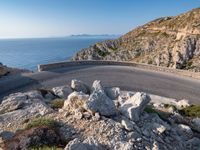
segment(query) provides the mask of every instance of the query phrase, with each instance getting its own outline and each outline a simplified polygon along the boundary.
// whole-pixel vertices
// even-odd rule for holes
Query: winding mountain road
[[[123,90],[142,91],[153,94],[177,99],[178,100],[183,99],[187,99],[194,103],[200,103],[200,81],[193,79],[185,77],[181,77],[174,75],[166,73],[155,72],[136,68],[135,67],[110,65],[85,65],[81,66],[66,67],[49,71],[38,72],[29,74],[20,75],[13,77],[2,79],[0,79],[0,99],[9,94],[14,92],[31,90],[43,87],[48,88],[63,85],[70,84],[71,79],[79,79],[91,85],[94,80],[101,80],[104,86],[108,87],[111,86],[119,86]]]

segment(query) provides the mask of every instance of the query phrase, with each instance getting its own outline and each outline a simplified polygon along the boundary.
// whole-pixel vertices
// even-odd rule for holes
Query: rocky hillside
[[[0,149],[11,150],[45,150],[49,149],[54,150],[59,150],[63,149],[68,150],[198,150],[200,146],[200,114],[200,105],[194,105],[190,106],[186,100],[176,101],[170,101],[168,100],[164,103],[160,101],[156,101],[152,96],[142,92],[121,91],[119,87],[104,88],[100,81],[94,81],[92,87],[83,82],[78,80],[71,80],[71,86],[67,85],[50,89],[41,89],[36,91],[32,91],[24,93],[18,93],[12,94],[5,98],[0,105]]]
[[[200,71],[200,8],[192,10],[188,12],[177,16],[160,18],[150,22],[131,31],[117,39],[105,41],[100,43],[97,43],[90,47],[82,50],[76,54],[73,58],[73,60],[108,60],[127,61],[131,61],[150,64],[167,67],[174,68],[191,70]]]

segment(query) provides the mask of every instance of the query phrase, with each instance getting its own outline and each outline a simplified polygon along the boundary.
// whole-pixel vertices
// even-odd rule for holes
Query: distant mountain
[[[131,31],[117,39],[113,40],[109,40],[102,42],[94,44],[94,45],[84,49],[77,53],[73,58],[75,60],[85,60],[89,59],[100,60],[109,60],[130,61],[151,64],[159,66],[163,66],[173,68],[185,69],[190,70],[200,71],[200,8],[198,8],[190,11],[177,16],[160,18],[150,22]]]

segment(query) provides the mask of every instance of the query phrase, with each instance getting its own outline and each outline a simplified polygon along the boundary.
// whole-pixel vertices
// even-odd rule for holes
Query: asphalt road
[[[174,75],[165,73],[161,73],[145,70],[140,69],[132,67],[122,66],[96,66],[93,65],[89,66],[80,66],[74,67],[62,68],[55,70],[34,73],[30,74],[18,75],[18,76],[0,79],[0,100],[2,97],[14,92],[31,90],[43,87],[48,88],[63,85],[70,84],[71,79],[79,79],[91,85],[94,80],[101,80],[105,87],[118,86],[123,90],[142,91],[153,94],[177,99],[178,100],[187,99],[194,103],[200,103],[200,81],[193,79],[185,77],[181,77]]]

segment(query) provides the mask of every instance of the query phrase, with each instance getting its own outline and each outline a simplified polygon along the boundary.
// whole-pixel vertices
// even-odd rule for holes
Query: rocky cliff
[[[117,39],[113,40],[108,40],[103,42],[97,43],[92,46],[88,48],[83,49],[74,56],[72,60],[107,60],[128,61],[132,61],[142,63],[152,64],[154,65],[180,69],[184,69],[196,71],[200,71],[200,8],[197,8],[190,11],[177,16],[160,18],[138,27]]]

